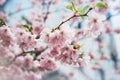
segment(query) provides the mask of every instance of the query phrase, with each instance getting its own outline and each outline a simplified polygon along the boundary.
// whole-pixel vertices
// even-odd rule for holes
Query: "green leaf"
[[[22,27],[29,29],[29,26],[27,25],[22,25]]]
[[[85,18],[85,16],[80,16],[82,19],[83,21]]]
[[[98,7],[103,8],[107,8],[107,5],[105,3],[101,2],[97,2],[96,5]]]
[[[73,10],[73,7],[70,5],[69,5],[65,7],[67,8],[65,9]]]
[[[82,8],[84,9],[82,10],[87,11],[91,8],[90,5],[87,5]]]
[[[84,8],[78,9],[79,14],[84,14],[85,13],[91,8],[90,5],[87,5],[83,7]]]
[[[82,8],[83,9],[78,9],[79,14],[81,14],[85,13],[84,9]]]
[[[31,31],[33,29],[32,26],[24,25],[22,25],[22,27],[29,31]]]
[[[66,6],[67,9],[77,12],[77,10],[73,1],[71,1],[71,4],[73,5],[70,5]]]
[[[4,24],[5,26],[5,23],[3,19],[1,17],[0,19],[0,26],[1,28]]]
[[[72,6],[74,11],[77,12],[77,10],[73,1],[71,1]]]

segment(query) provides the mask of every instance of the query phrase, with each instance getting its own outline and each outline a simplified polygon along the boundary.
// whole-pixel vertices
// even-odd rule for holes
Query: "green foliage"
[[[73,1],[71,3],[74,11],[77,12],[77,10]]]
[[[83,7],[84,8],[78,9],[79,14],[84,14],[85,13],[91,8],[90,5],[87,5]]]
[[[67,9],[77,12],[77,10],[73,1],[71,1],[71,5],[66,6]]]
[[[79,16],[83,19],[81,20],[84,20],[90,10],[96,7],[101,8],[107,8],[107,5],[104,3],[100,1],[95,4],[90,5],[86,5],[83,7],[79,9],[77,9],[73,1],[71,0],[69,1],[71,1],[71,5],[66,6],[66,8],[72,11],[74,11],[74,14]]]
[[[22,27],[29,31],[32,31],[33,28],[31,27],[33,26],[23,25],[22,26]]]
[[[105,3],[101,2],[97,2],[95,6],[101,8],[107,8],[107,5]]]
[[[82,8],[78,9],[78,13],[80,16],[82,19],[83,20],[84,20],[86,15],[83,14],[87,14],[85,13],[92,7],[89,5],[87,5]],[[80,15],[85,15],[83,16]]]
[[[3,19],[1,17],[0,19],[0,26],[1,28],[4,24],[5,26],[5,23]]]
[[[69,5],[65,7],[67,8],[65,9],[72,10],[73,10],[73,7],[70,5]]]

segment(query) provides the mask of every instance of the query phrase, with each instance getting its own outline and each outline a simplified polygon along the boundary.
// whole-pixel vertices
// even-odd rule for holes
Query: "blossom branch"
[[[52,4],[52,0],[50,1],[49,2],[47,8],[47,10],[46,14],[44,18],[44,22],[47,20],[50,8],[51,4]]]
[[[37,57],[38,56],[48,48],[48,47],[45,48],[41,50],[37,50],[29,51],[23,51],[23,53],[34,53],[35,54],[34,59],[35,61]]]
[[[74,15],[64,21],[63,21],[59,24],[57,28],[55,28],[55,30],[60,28],[59,27],[73,18],[83,16],[87,16],[87,14],[94,8],[90,8],[85,14],[78,15],[74,14]]]
[[[23,49],[23,52],[15,56],[12,61],[9,61],[11,62],[7,65],[9,65],[15,61],[17,57],[22,56],[24,56],[28,53],[34,53],[35,55],[33,59],[36,60],[37,57],[49,47],[47,47],[41,50],[37,50],[29,51],[24,51]]]

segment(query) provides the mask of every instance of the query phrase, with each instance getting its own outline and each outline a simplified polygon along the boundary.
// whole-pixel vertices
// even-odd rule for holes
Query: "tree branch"
[[[47,20],[50,8],[51,4],[52,4],[52,0],[50,1],[49,2],[47,8],[47,12],[44,18],[44,22]]]
[[[20,56],[24,56],[29,53],[30,55],[30,53],[34,53],[35,55],[33,59],[34,60],[36,60],[38,56],[48,48],[47,46],[46,48],[45,48],[42,50],[38,50],[28,51],[24,51],[23,49],[23,52],[17,55],[10,61],[8,65],[12,64],[16,59],[16,58]]]
[[[90,8],[85,14],[77,15],[75,14],[69,18],[64,21],[63,21],[53,30],[59,29],[59,27],[73,18],[83,16],[87,16],[87,14],[94,8]]]

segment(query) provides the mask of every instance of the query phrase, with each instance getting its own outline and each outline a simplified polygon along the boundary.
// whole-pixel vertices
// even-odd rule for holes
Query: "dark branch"
[[[25,56],[27,54],[34,53],[35,55],[33,59],[36,60],[38,56],[48,48],[47,46],[46,48],[42,50],[38,50],[28,51],[24,51],[23,49],[23,52],[15,56],[12,60],[13,61],[10,61],[8,65],[9,65],[15,61],[17,57],[21,56]]]
[[[47,10],[46,14],[44,18],[44,23],[47,19],[49,14],[50,7],[52,3],[52,1],[53,0],[49,1],[47,8]]]
[[[59,27],[65,23],[73,18],[83,16],[87,16],[87,14],[94,8],[90,8],[85,14],[79,15],[74,14],[74,15],[64,21],[63,21],[60,23],[56,29],[55,27],[55,30],[59,28],[58,27]]]

